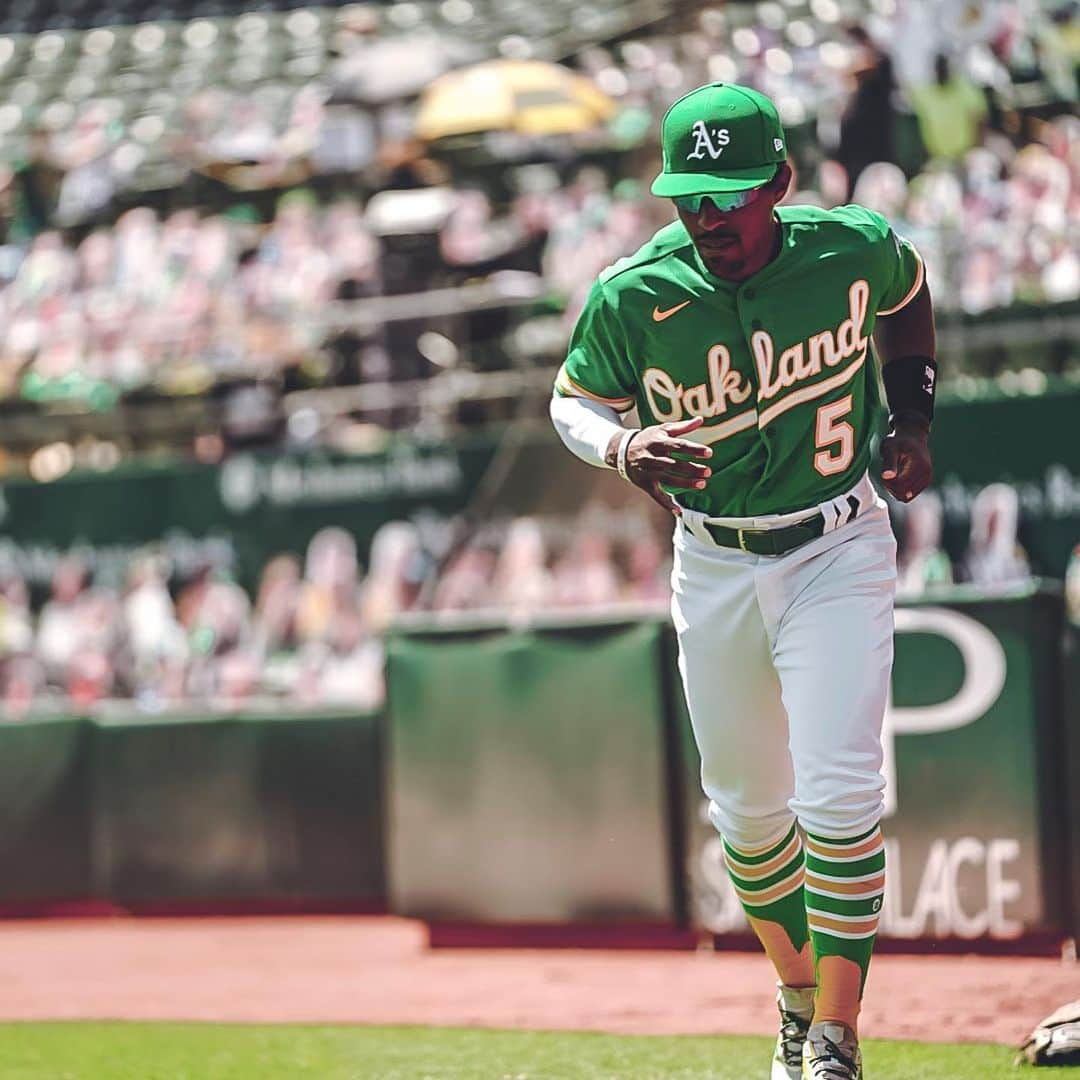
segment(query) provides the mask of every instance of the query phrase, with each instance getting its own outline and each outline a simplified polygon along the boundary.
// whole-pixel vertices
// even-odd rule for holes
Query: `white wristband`
[[[630,443],[632,439],[641,429],[629,429],[622,437],[617,448],[616,461],[616,468],[619,475],[625,480],[630,481],[626,469],[627,461],[627,454]]]

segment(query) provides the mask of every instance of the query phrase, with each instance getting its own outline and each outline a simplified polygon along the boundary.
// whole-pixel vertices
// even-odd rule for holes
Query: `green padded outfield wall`
[[[667,790],[661,640],[665,623],[653,620],[514,630],[501,623],[483,629],[396,633],[388,642],[388,870],[392,911],[447,922],[529,923],[676,922],[678,917]]]
[[[0,725],[0,903],[12,907],[44,901],[81,900],[92,894],[91,822],[88,810],[90,784],[89,751],[92,734],[90,724],[78,718],[56,718]]]
[[[1058,591],[1034,591],[992,600],[963,599],[959,589],[949,599],[898,606],[892,702],[886,723],[886,773],[888,781],[885,827],[889,869],[881,935],[899,938],[1011,939],[1024,935],[1060,932],[1065,925],[1066,853],[1063,733],[1060,720],[1062,601]],[[718,842],[705,816],[698,780],[699,763],[680,695],[676,695],[687,768],[685,813],[691,910],[696,923],[721,934],[744,931],[747,927],[723,869]]]
[[[317,714],[309,716],[177,717],[95,722],[93,753],[93,841],[95,894],[122,904],[233,901],[314,901],[335,899],[378,908],[384,898],[379,723],[378,715]]]

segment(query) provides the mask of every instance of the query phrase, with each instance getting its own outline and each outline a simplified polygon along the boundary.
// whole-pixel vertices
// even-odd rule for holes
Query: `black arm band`
[[[890,414],[894,418],[904,413],[915,413],[929,425],[933,418],[937,363],[932,357],[912,355],[896,358],[883,365],[883,378]]]

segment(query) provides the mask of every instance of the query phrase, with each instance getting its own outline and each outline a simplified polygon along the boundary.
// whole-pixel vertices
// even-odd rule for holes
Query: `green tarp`
[[[674,921],[678,896],[669,849],[670,826],[665,771],[665,713],[660,666],[660,621],[513,630],[504,628],[396,635],[389,641],[389,855],[391,903],[395,912],[440,921],[497,922],[559,922]]]
[[[43,720],[0,726],[0,902],[9,905],[93,898],[126,906],[232,902],[334,904],[378,909],[384,901],[384,871],[380,716],[318,714],[299,716],[272,715]]]
[[[88,811],[91,780],[89,754],[92,732],[89,724],[79,718],[58,718],[29,723],[0,725],[0,901],[15,906],[40,900],[60,901],[82,899],[92,894],[91,819]]]

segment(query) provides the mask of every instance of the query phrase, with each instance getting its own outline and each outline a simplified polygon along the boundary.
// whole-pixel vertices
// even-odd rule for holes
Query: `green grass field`
[[[0,1024],[0,1079],[5,1080],[271,1080],[275,1078],[317,1077],[325,1080],[585,1080],[766,1080],[771,1043],[761,1038],[695,1037],[629,1037],[575,1033],[541,1033],[410,1027],[335,1027],[109,1023]],[[1011,1067],[1012,1053],[1005,1047],[981,1045],[947,1046],[871,1041],[863,1049],[868,1080],[991,1080],[1022,1075]]]

